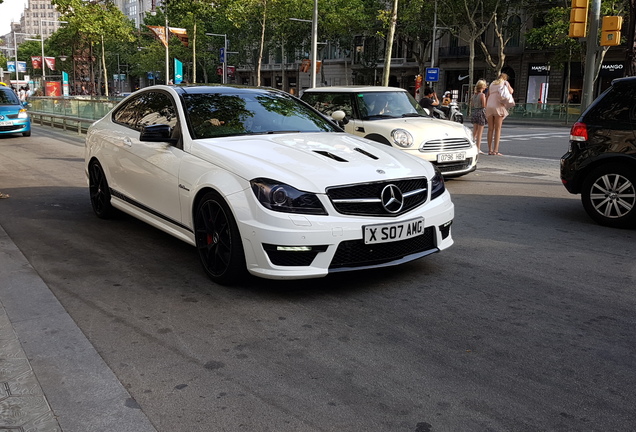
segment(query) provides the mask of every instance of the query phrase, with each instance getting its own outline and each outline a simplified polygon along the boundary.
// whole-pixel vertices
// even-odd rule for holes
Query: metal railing
[[[506,121],[514,120],[520,123],[534,124],[571,125],[578,119],[581,113],[581,104],[557,104],[547,103],[543,104],[533,103],[526,104],[518,104],[509,111],[509,116]],[[460,108],[467,120],[468,118],[467,114],[468,108],[466,103],[461,103]],[[469,120],[465,122],[469,124]]]
[[[101,118],[109,112],[117,103],[122,98],[98,98],[87,96],[77,96],[73,97],[32,97],[29,101],[28,111],[31,116],[34,123],[78,131],[78,133],[83,133],[95,121]]]
[[[78,96],[74,97],[32,97],[29,102],[29,112],[35,124],[74,130],[81,134],[85,132],[90,124],[106,115],[118,102],[122,98],[99,98],[87,96]],[[529,103],[527,104],[518,104],[510,110],[508,121],[512,120],[520,123],[533,124],[572,125],[580,115],[580,104],[545,104]],[[468,108],[466,103],[461,103],[459,107],[466,117],[465,123],[469,125]]]

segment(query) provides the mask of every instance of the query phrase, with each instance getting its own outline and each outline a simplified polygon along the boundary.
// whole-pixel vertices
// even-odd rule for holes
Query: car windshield
[[[20,101],[13,91],[14,90],[8,89],[0,89],[0,105],[13,105],[20,104]]]
[[[293,98],[282,93],[264,91],[260,92],[243,92],[239,90],[235,93],[187,93],[183,95],[184,105],[188,115],[189,127],[194,138],[198,139],[255,134],[267,134],[297,132],[333,132],[338,130],[336,126],[320,115]]]
[[[426,112],[422,109],[414,98],[408,92],[361,92],[356,94],[361,117],[365,119],[392,118],[427,116]]]

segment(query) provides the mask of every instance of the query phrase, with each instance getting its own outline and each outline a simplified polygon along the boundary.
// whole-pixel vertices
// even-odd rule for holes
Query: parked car
[[[389,87],[340,86],[306,89],[300,98],[327,116],[338,110],[343,110],[346,115],[343,124],[345,131],[401,150],[435,164],[445,177],[454,177],[464,175],[476,170],[478,150],[472,139],[472,131],[461,124],[433,118],[424,111],[413,97],[404,89]]]
[[[31,135],[31,119],[27,112],[26,103],[21,102],[19,98],[11,88],[4,85],[0,85],[0,134],[16,134],[20,133],[27,137]]]
[[[581,194],[583,206],[591,218],[601,225],[623,228],[636,226],[636,76],[614,80],[611,86],[586,109],[571,129],[569,150],[561,159],[561,178],[564,185],[570,193]]]
[[[383,145],[344,133],[337,125],[291,95],[271,89],[220,86],[208,87],[153,86],[137,91],[89,128],[86,139],[85,167],[93,210],[99,218],[109,218],[117,208],[196,247],[201,262],[207,274],[219,284],[234,284],[248,272],[264,278],[281,279],[316,278],[335,272],[397,265],[445,249],[452,245],[451,225],[454,215],[454,207],[441,175],[430,163]]]

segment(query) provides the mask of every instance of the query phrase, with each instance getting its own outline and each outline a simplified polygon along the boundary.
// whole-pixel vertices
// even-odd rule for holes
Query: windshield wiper
[[[417,113],[404,113],[406,114],[402,114],[403,119],[404,118],[407,117],[423,117],[424,115]]]

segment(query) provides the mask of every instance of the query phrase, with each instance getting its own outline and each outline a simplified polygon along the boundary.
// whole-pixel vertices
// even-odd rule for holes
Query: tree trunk
[[[264,0],[263,5],[264,9],[263,10],[263,14],[261,34],[261,38],[258,58],[257,63],[257,81],[256,85],[259,86],[261,85],[261,70],[263,54],[264,50],[265,32],[266,22],[267,0]]]
[[[106,66],[105,55],[104,38],[102,34],[101,39],[102,59],[102,63],[104,82],[104,88],[105,90],[104,95],[108,97],[109,96],[108,79],[108,72]],[[119,75],[118,78],[119,80]]]
[[[385,58],[383,74],[383,86],[388,86],[389,82],[391,61],[392,51],[392,47],[394,39],[396,24],[397,20],[398,4],[398,0],[394,0],[393,9],[391,17],[391,21],[388,38],[386,43],[385,54]]]
[[[196,32],[197,30],[196,19],[195,19],[193,27],[192,47],[193,61],[193,65],[192,82],[193,84],[197,82],[196,75]]]

